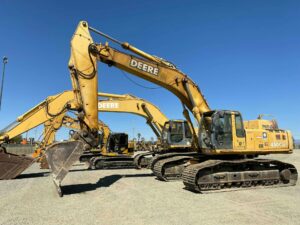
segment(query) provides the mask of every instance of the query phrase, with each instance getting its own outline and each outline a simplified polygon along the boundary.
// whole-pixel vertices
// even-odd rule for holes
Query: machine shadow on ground
[[[50,175],[50,172],[41,172],[37,173],[34,173],[22,174],[15,178],[18,179],[22,179],[35,178],[42,177],[46,177]]]
[[[61,187],[64,194],[65,195],[77,194],[87,192],[93,191],[99,188],[103,188],[109,187],[122,178],[142,177],[149,177],[154,175],[152,174],[127,174],[123,175],[110,175],[103,178],[101,178],[95,183],[76,184],[72,185],[65,185]]]
[[[20,175],[16,177],[16,179],[35,178],[42,177],[46,177],[50,175],[52,173],[48,171],[44,171],[44,172],[33,173],[29,173],[21,174]],[[91,170],[85,169],[72,169],[74,170],[70,170],[70,172],[80,172],[89,171]]]

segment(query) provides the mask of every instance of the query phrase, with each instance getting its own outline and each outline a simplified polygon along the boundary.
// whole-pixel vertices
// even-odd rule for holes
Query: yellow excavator
[[[105,112],[127,112],[136,114],[146,118],[148,124],[156,135],[159,141],[159,146],[151,151],[140,153],[135,155],[134,160],[135,167],[139,169],[148,167],[155,162],[158,158],[167,157],[166,153],[176,155],[183,155],[187,156],[196,154],[195,150],[192,147],[192,132],[186,120],[169,120],[160,110],[160,109],[151,103],[145,100],[132,95],[118,95],[114,94],[100,93],[99,97],[106,97],[107,100],[99,99],[98,110]],[[92,160],[92,168],[98,168],[95,164],[96,161]],[[157,155],[159,156],[154,159],[152,157]]]
[[[187,124],[179,123],[169,127],[186,126],[191,128],[194,138],[194,145],[197,155],[182,155],[166,154],[152,165],[153,172],[160,180],[166,180],[182,178],[186,189],[202,192],[229,188],[252,187],[265,185],[282,186],[295,185],[298,177],[296,168],[292,164],[270,159],[257,159],[256,156],[271,154],[288,154],[293,152],[293,140],[291,132],[277,128],[262,128],[258,126],[245,129],[241,113],[234,110],[211,110],[197,84],[189,77],[181,71],[172,63],[164,59],[148,54],[125,42],[123,43],[89,26],[86,21],[81,21],[78,26],[98,34],[115,43],[133,54],[125,53],[110,46],[107,42],[103,44],[91,43],[86,50],[100,62],[120,69],[161,86],[165,88],[177,96],[182,103]],[[195,131],[188,110],[192,112],[198,124],[198,135]],[[180,133],[175,136],[176,141],[184,138],[184,134]],[[263,120],[258,120],[257,124],[262,124]],[[85,36],[90,36],[88,31]]]
[[[183,120],[170,120],[161,112],[159,108],[150,102],[132,95],[126,94],[127,95],[122,95],[103,93],[99,93],[99,96],[103,98],[99,100],[98,107],[99,112],[107,112],[128,113],[132,113],[141,116],[145,118],[147,123],[152,129],[156,135],[159,142],[159,146],[151,151],[140,153],[135,155],[134,160],[134,164],[136,168],[143,168],[148,167],[150,161],[154,155],[159,154],[179,151],[191,149],[192,137],[190,129],[183,139],[174,141],[170,141],[170,139],[174,139],[175,135],[178,135],[174,132],[185,132],[184,127],[181,127],[181,129],[173,129],[170,134],[170,124],[187,124],[187,122]],[[98,160],[94,159],[90,162],[92,163],[91,168],[97,168],[96,161]]]
[[[186,120],[169,120],[160,110],[157,106],[150,102],[130,94],[121,95],[104,93],[99,93],[99,96],[103,98],[99,100],[98,107],[99,112],[106,112],[129,113],[135,114],[145,118],[147,123],[151,128],[157,137],[162,142],[161,145],[165,148],[169,149],[180,148],[190,148],[191,146],[192,138],[190,137],[177,142],[168,140],[170,137],[168,133],[170,129],[170,123],[175,122],[173,123],[187,124]],[[180,130],[179,132],[184,132],[184,130]],[[187,131],[190,132],[190,130]]]

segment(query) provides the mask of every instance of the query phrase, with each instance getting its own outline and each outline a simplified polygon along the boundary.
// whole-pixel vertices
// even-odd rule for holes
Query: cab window
[[[176,142],[174,143],[181,142],[183,139],[183,123],[179,122],[181,123],[179,123],[174,122],[170,124],[170,138],[171,142]]]
[[[192,133],[189,126],[187,122],[185,120],[184,124],[185,132],[185,137],[188,138],[192,138]]]
[[[168,136],[168,134],[170,127],[169,123],[165,123],[164,128],[162,134],[162,138],[163,140],[167,140]]]
[[[242,120],[241,115],[235,115],[235,119],[236,135],[238,137],[245,137],[245,133],[244,131],[243,124]]]

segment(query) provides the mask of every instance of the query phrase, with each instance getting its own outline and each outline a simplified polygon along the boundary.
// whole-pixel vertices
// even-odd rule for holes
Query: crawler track
[[[293,165],[276,160],[260,159],[245,159],[241,160],[208,160],[201,163],[190,165],[184,169],[182,176],[183,182],[186,188],[187,189],[196,192],[203,192],[201,193],[209,192],[238,190],[244,188],[255,188],[265,186],[275,187],[284,186],[291,186],[296,184],[298,175],[296,169]]]
[[[192,156],[175,156],[171,157],[159,160],[155,163],[152,170],[155,176],[160,180],[164,181],[179,180],[186,165],[189,161],[189,160],[193,158]]]
[[[198,153],[194,152],[173,152],[169,153],[162,153],[155,155],[156,156],[152,158],[149,164],[148,168],[151,168],[149,169],[154,170],[154,168],[155,164],[161,160],[162,160],[176,156],[193,156],[193,157],[198,155]]]
[[[149,156],[153,154],[152,152],[145,152],[143,153],[138,154],[134,157],[133,161],[135,168],[139,169],[146,168],[147,168],[152,158],[153,157],[147,157],[145,156]]]
[[[89,162],[91,158],[96,157],[102,156],[102,154],[100,153],[86,152],[82,154],[79,159],[80,162]]]
[[[90,159],[89,164],[90,162],[89,169],[117,169],[134,168],[133,159],[132,157],[126,156],[110,156],[112,157],[104,156],[97,156],[99,157],[94,157]]]

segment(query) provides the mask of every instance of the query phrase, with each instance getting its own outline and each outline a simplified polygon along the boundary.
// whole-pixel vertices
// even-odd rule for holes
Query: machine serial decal
[[[287,147],[287,144],[285,143],[276,142],[272,142],[270,146],[273,147]]]
[[[157,67],[154,67],[142,62],[138,61],[134,59],[131,59],[130,64],[130,66],[138,69],[142,71],[147,72],[156,76],[158,76],[159,70]]]
[[[115,109],[119,108],[119,103],[103,103],[99,102],[98,105],[98,109]]]

